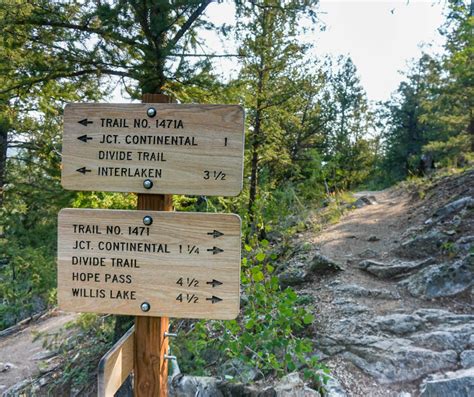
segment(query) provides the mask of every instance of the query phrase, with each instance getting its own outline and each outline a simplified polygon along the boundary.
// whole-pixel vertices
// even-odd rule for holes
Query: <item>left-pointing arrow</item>
[[[212,296],[211,298],[207,298],[205,299],[212,302],[212,304],[213,304],[217,303],[221,301],[222,301],[222,299],[216,296]]]
[[[83,125],[84,126],[88,126],[86,125],[91,124],[94,122],[92,121],[91,121],[86,118],[84,119],[83,119],[77,122],[79,123]]]
[[[86,169],[86,167],[82,167],[76,170],[76,171],[80,173],[85,174],[88,172],[92,172],[90,171],[92,170]]]
[[[87,143],[88,140],[92,140],[94,138],[90,137],[86,136],[88,135],[84,135],[77,137],[77,139],[82,141],[86,143]]]

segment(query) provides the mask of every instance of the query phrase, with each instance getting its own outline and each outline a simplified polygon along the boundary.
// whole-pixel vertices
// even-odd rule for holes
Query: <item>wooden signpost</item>
[[[112,397],[121,386],[133,370],[134,364],[134,339],[135,335],[134,331],[134,327],[132,327],[122,337],[100,360],[98,372],[98,397]]]
[[[236,196],[242,190],[242,181],[244,137],[244,110],[238,105],[209,105],[164,103],[142,104],[92,104],[67,104],[64,113],[64,122],[62,184],[66,189],[151,193]],[[150,181],[152,186],[144,185],[145,180]]]
[[[61,308],[68,311],[90,312],[145,316],[158,316],[186,318],[233,319],[239,314],[240,286],[240,217],[230,214],[190,213],[183,212],[137,211],[80,209],[64,209],[59,213],[58,236],[58,301]]]
[[[99,368],[98,396],[112,397],[133,369],[134,375],[134,393],[136,397],[167,397],[169,339],[167,335],[170,317],[222,319],[232,319],[238,315],[240,298],[240,217],[230,214],[172,213],[172,194],[233,196],[241,192],[243,179],[244,111],[239,105],[184,105],[172,103],[171,98],[161,94],[144,94],[142,104],[70,104],[65,107],[61,182],[65,189],[128,192],[138,192],[137,211],[65,209],[60,212],[58,230],[58,301],[62,310],[135,315],[135,326],[102,359]]]

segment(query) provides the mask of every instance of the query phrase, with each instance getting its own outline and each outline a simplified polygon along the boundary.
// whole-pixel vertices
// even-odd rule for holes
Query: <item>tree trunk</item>
[[[8,123],[0,121],[0,209],[3,205],[3,193],[5,182],[6,163],[7,157],[7,149],[8,127]]]
[[[249,221],[252,231],[254,228],[254,221],[255,219],[254,206],[256,198],[257,185],[258,171],[258,152],[260,144],[260,140],[261,118],[260,110],[257,110],[256,115],[253,134],[252,135],[252,142],[251,151],[252,155],[251,162],[251,174],[250,183],[249,200],[248,207],[249,217]]]

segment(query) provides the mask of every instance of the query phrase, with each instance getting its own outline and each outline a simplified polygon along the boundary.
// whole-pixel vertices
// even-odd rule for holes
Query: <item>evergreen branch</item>
[[[133,46],[140,46],[135,40],[129,39],[120,35],[115,32],[106,31],[101,29],[91,27],[87,25],[80,25],[69,23],[56,21],[40,20],[36,21],[32,20],[18,20],[13,22],[14,25],[27,25],[45,27],[62,28],[91,33],[99,35],[103,37],[109,35],[113,38],[123,43]]]
[[[62,78],[69,78],[78,77],[89,74],[96,74],[98,73],[108,75],[112,75],[124,77],[131,77],[131,74],[127,72],[123,72],[109,69],[103,69],[98,68],[94,69],[90,69],[82,70],[75,72],[71,73],[63,72],[55,73],[50,75],[35,79],[9,87],[3,90],[0,90],[0,94],[4,94],[14,90],[33,86],[45,82]]]
[[[189,29],[198,17],[203,13],[206,8],[213,0],[205,0],[191,15],[186,22],[182,25],[180,29],[176,34],[170,41],[166,47],[168,50],[175,47],[178,42],[182,37]]]

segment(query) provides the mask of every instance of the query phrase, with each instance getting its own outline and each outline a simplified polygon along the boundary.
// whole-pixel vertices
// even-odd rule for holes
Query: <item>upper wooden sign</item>
[[[231,319],[238,315],[240,299],[240,217],[230,214],[186,213],[146,211],[95,210],[89,209],[64,209],[59,212],[58,233],[58,300],[60,308],[69,311],[107,313],[141,316],[157,316],[187,318]]]
[[[242,107],[235,105],[166,104],[159,103],[142,104],[67,104],[64,113],[64,129],[62,157],[62,186],[71,190],[91,190],[165,194],[214,195],[233,196],[238,195],[242,188],[244,137],[244,113]]]

